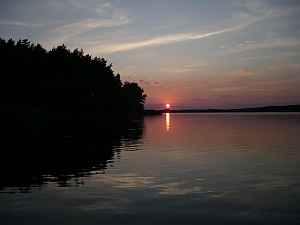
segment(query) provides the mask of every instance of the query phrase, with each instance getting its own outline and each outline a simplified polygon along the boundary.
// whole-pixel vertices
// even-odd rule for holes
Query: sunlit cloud
[[[269,67],[268,69],[270,70],[277,71],[275,70],[280,70],[289,71],[289,73],[294,72],[298,73],[298,72],[300,69],[300,64],[288,64],[284,63],[286,64],[277,64]],[[299,54],[300,56],[300,53],[298,53]]]
[[[229,86],[213,88],[210,89],[210,91],[215,92],[227,92],[241,90],[248,90],[246,91],[252,90],[259,90],[256,88],[262,87],[262,89],[258,89],[261,90],[266,90],[275,86],[276,88],[276,90],[282,89],[280,86],[281,84],[292,83],[296,83],[300,82],[300,78],[288,78],[284,79],[273,80],[263,81],[251,81],[247,84],[243,85]],[[284,86],[286,90],[286,88],[288,87]]]
[[[205,100],[210,99],[213,97],[211,96],[181,96],[180,99],[186,101],[201,101]]]
[[[245,86],[238,86],[224,87],[216,88],[212,88],[211,91],[222,91],[220,92],[225,91],[229,91],[238,90],[245,89],[249,87],[248,85],[243,85]]]
[[[300,82],[300,77],[298,78],[285,79],[277,80],[263,81],[259,81],[251,82],[251,85],[256,86],[261,85],[266,86],[264,85],[278,84],[289,83],[293,83]]]

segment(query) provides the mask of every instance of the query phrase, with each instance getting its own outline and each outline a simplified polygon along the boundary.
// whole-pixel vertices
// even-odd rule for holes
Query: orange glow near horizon
[[[167,103],[166,106],[166,108],[169,108],[170,106],[171,105]]]

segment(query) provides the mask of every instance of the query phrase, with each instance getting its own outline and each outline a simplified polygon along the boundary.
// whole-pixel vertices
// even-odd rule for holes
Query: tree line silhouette
[[[146,98],[144,91],[137,83],[126,82],[122,83],[119,73],[115,75],[112,69],[112,64],[107,64],[106,59],[96,57],[92,58],[89,54],[85,55],[82,49],[70,51],[64,44],[48,51],[39,44],[35,45],[30,43],[27,39],[15,41],[11,39],[7,41],[0,37],[0,62],[1,68],[0,97],[2,101],[16,103],[26,104],[45,108],[51,111],[66,111],[83,113],[86,112],[106,112],[111,113],[134,112],[138,112],[144,109],[144,105]]]
[[[142,88],[136,83],[127,82],[122,83],[120,74],[113,74],[112,65],[102,58],[94,58],[78,49],[71,51],[64,45],[59,46],[48,51],[39,44],[32,44],[27,39],[15,41],[11,39],[7,41],[0,37],[0,131],[1,135],[0,140],[0,168],[0,191],[4,187],[28,184],[42,184],[49,181],[43,174],[51,174],[57,182],[65,183],[70,178],[70,174],[77,176],[85,176],[85,171],[89,174],[93,170],[105,169],[107,161],[112,159],[118,146],[122,145],[121,141],[135,141],[143,137],[143,122],[137,120],[133,123],[128,119],[128,115],[142,114],[146,97]]]

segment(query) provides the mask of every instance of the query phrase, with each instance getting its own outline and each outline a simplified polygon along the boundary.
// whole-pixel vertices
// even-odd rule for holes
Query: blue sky
[[[84,1],[74,0],[47,1],[27,0],[21,1],[11,0],[1,1],[0,18],[0,37],[6,39],[28,39],[35,44],[39,43],[48,50],[63,44],[72,50],[76,48],[83,49],[86,54],[104,58],[113,65],[114,73],[120,73],[122,81],[138,82],[147,95],[146,108],[162,109],[166,103],[170,103],[172,109],[199,108],[232,108],[274,105],[300,104],[300,0],[262,0],[258,1],[214,0],[207,1],[197,0],[162,0],[158,1],[118,0],[105,1],[88,0]]]

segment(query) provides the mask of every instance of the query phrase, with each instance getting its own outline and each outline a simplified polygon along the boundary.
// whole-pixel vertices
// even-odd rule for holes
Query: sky
[[[115,74],[120,73],[122,81],[137,82],[147,94],[146,109],[164,109],[166,103],[170,103],[172,109],[200,109],[217,108],[223,109],[279,105],[300,104],[300,0],[189,0],[153,0],[149,1],[135,0],[56,0],[0,0],[0,37],[4,39],[27,39],[35,44],[40,43],[47,51],[64,43],[72,52],[75,48],[82,49],[86,54],[106,59],[108,64],[112,63]]]

